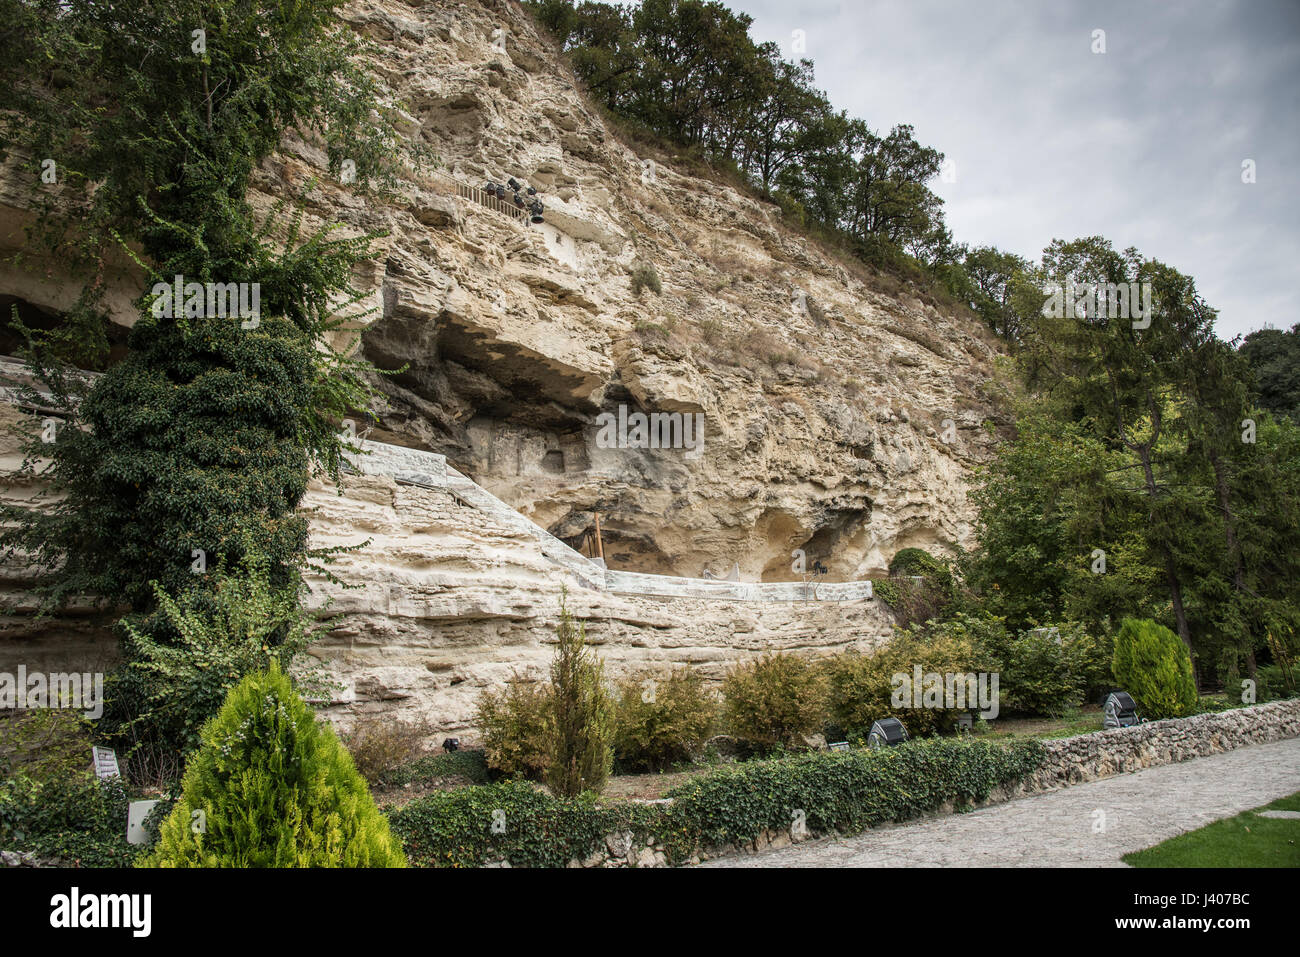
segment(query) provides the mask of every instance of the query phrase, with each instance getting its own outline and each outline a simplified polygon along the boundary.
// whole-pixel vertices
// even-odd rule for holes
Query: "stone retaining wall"
[[[1250,745],[1300,736],[1300,699],[1291,699],[1227,711],[1151,722],[1128,728],[1114,729],[1063,739],[1044,742],[1047,752],[1044,764],[1022,788],[1021,793],[1048,790],[1159,765],[1174,763]]]

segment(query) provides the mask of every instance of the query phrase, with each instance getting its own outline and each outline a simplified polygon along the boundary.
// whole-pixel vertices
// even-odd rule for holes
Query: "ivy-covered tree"
[[[369,403],[364,363],[332,345],[352,302],[352,270],[368,253],[371,236],[300,235],[298,216],[281,207],[259,218],[246,198],[253,174],[289,134],[316,139],[327,151],[331,173],[380,189],[392,177],[396,141],[382,91],[356,58],[361,44],[336,16],[341,0],[164,0],[147,4],[98,0],[0,0],[0,22],[19,22],[29,30],[0,67],[0,141],[26,174],[39,220],[31,239],[57,251],[86,284],[78,307],[52,335],[28,329],[29,359],[64,410],[54,443],[30,438],[26,472],[42,471],[51,493],[44,509],[6,508],[0,551],[27,555],[50,572],[42,591],[53,605],[76,593],[91,593],[141,609],[153,604],[152,581],[172,595],[202,582],[205,567],[239,563],[245,539],[269,558],[276,587],[295,581],[306,550],[306,522],[295,512],[313,465],[337,477],[345,445],[337,424],[344,413]],[[102,352],[105,321],[98,304],[113,272],[144,277],[127,353],[84,396],[68,391],[58,365]],[[233,316],[213,306],[207,284],[240,289],[257,307]],[[185,300],[157,292],[180,284]]]

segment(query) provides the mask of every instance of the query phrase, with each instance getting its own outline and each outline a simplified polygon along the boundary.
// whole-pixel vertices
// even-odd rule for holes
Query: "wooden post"
[[[595,537],[597,557],[603,561],[603,545],[601,535],[600,521],[598,513],[594,513],[595,523]]]

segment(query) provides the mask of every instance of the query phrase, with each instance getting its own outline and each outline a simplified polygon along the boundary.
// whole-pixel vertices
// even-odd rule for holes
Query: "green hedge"
[[[571,800],[559,800],[525,782],[516,780],[439,792],[408,804],[390,815],[391,830],[402,841],[409,863],[414,866],[473,867],[504,858],[514,866],[564,867],[574,858],[585,858],[602,845],[606,834],[627,829],[635,817],[643,820],[637,831],[647,833],[654,806],[599,807],[590,793]],[[499,822],[500,833],[494,833],[493,823]]]
[[[53,778],[41,784],[22,775],[0,783],[0,849],[34,853],[39,859],[70,867],[128,867],[143,849],[126,842],[128,796],[126,788],[120,778],[102,782],[88,771],[76,775]]]
[[[514,866],[562,867],[599,849],[606,834],[630,830],[643,844],[652,838],[664,843],[671,861],[679,863],[700,848],[753,841],[764,830],[788,830],[796,810],[803,810],[809,834],[850,833],[883,823],[908,819],[952,801],[959,804],[986,799],[994,788],[1019,781],[1040,765],[1044,749],[1036,740],[1004,745],[966,739],[926,739],[882,751],[817,752],[778,760],[746,762],[697,776],[669,792],[672,805],[622,804],[602,807],[591,794],[572,801],[560,801],[526,783],[515,781],[438,793],[411,803],[390,816],[393,832],[401,838],[412,865],[470,867],[504,858]],[[495,812],[505,831],[492,833]]]
[[[783,830],[791,827],[793,811],[803,810],[810,833],[851,833],[884,823],[906,820],[951,801],[961,803],[986,799],[994,788],[1018,781],[1039,766],[1044,751],[1038,741],[1018,742],[1009,746],[961,739],[921,739],[880,751],[819,752],[773,761],[734,765],[690,780],[672,791],[671,816],[677,826],[694,835],[701,846],[751,841],[765,830]]]

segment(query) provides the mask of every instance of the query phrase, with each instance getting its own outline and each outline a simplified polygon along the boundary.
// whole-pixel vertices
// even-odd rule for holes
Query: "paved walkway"
[[[1093,781],[960,814],[874,829],[846,839],[821,839],[782,849],[706,862],[700,866],[729,867],[1090,866],[1122,866],[1121,856],[1300,790],[1300,739],[1289,739]]]

